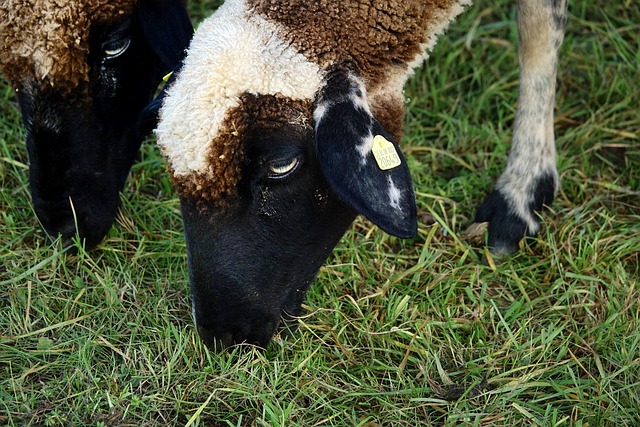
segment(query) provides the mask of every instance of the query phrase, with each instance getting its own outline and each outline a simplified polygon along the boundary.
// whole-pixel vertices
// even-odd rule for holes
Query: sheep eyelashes
[[[61,235],[66,242],[77,234],[88,250],[100,242],[114,220],[119,204],[119,195],[143,137],[137,130],[136,124],[143,107],[149,103],[163,75],[179,65],[193,31],[182,0],[72,0],[65,2],[8,0],[0,3],[0,12],[5,17],[0,24],[0,69],[16,91],[24,122],[29,163],[29,181],[35,211],[45,230],[54,237]]]
[[[401,137],[404,108],[403,87],[415,68],[422,63],[450,21],[471,3],[466,0],[347,1],[341,0],[227,0],[195,33],[180,71],[168,88],[160,112],[156,133],[180,199],[184,222],[193,311],[199,333],[208,346],[217,349],[244,342],[265,346],[279,327],[294,328],[305,293],[319,269],[357,214],[362,214],[389,233],[408,238],[417,233],[415,200],[409,171],[397,144]],[[512,251],[523,236],[538,231],[537,211],[552,200],[557,180],[553,142],[553,116],[556,58],[563,34],[566,6],[565,0],[519,0],[521,85],[513,145],[503,176],[478,213],[478,220],[490,221],[489,240],[495,252]]]

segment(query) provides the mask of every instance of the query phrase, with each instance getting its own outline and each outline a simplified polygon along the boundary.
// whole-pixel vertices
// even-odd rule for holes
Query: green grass
[[[424,67],[408,85],[405,147],[415,181],[421,220],[419,238],[404,241],[390,237],[360,218],[342,240],[310,290],[298,333],[287,339],[276,338],[265,353],[242,347],[227,354],[212,354],[203,347],[192,324],[179,203],[173,194],[161,157],[151,141],[145,145],[124,192],[122,213],[103,244],[95,251],[73,255],[46,239],[30,204],[21,118],[10,87],[0,84],[0,425],[151,426],[155,425],[246,426],[634,426],[640,425],[640,119],[639,107],[640,11],[634,1],[573,1],[559,69],[556,130],[562,188],[544,220],[544,229],[534,245],[496,265],[483,263],[486,251],[465,241],[464,233],[481,201],[504,166],[516,104],[517,69],[515,11],[510,1],[495,2],[481,1],[453,25]],[[192,2],[195,20],[207,15],[214,3]]]

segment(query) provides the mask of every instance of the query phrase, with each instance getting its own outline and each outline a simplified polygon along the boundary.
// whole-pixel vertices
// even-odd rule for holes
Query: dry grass
[[[515,13],[512,3],[480,1],[451,28],[424,69],[410,83],[405,147],[414,177],[422,219],[419,238],[403,241],[389,237],[360,218],[334,252],[309,293],[299,331],[289,340],[276,339],[265,353],[242,347],[223,355],[208,353],[192,326],[179,205],[169,185],[162,160],[152,143],[146,144],[130,178],[118,223],[98,250],[73,256],[45,239],[28,200],[27,163],[20,118],[10,88],[0,84],[0,425],[194,426],[460,426],[640,426],[640,117],[638,107],[640,9],[631,1],[571,1],[569,26],[560,64],[556,127],[562,188],[550,211],[544,215],[544,230],[535,244],[497,265],[482,263],[487,252],[464,241],[464,230],[504,165],[515,108],[517,72]],[[207,15],[212,3],[194,1],[191,6],[195,17]]]

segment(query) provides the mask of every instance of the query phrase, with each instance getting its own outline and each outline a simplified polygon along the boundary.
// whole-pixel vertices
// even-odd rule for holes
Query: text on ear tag
[[[393,144],[381,135],[376,135],[373,139],[373,143],[372,152],[377,164],[381,170],[388,170],[401,165],[401,160]]]

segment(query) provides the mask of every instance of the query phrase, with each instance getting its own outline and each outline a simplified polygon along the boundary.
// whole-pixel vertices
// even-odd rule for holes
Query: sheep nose
[[[266,318],[254,323],[241,318],[244,313],[238,312],[237,314],[240,318],[233,321],[220,321],[210,324],[196,321],[196,325],[198,333],[203,342],[210,350],[220,352],[236,345],[246,344],[256,346],[260,348],[266,348],[275,332],[279,322],[277,318],[274,320]]]
[[[36,214],[46,232],[54,238],[61,236],[64,246],[72,245],[74,237],[78,236],[83,240],[86,249],[90,249],[96,246],[107,232],[111,225],[111,218],[93,217],[84,213],[84,209],[80,203],[74,203],[73,208],[69,200],[52,201],[44,200],[38,200],[34,198],[34,206]]]
[[[44,200],[34,195],[33,200],[36,213],[41,223],[48,232],[51,230],[64,235],[73,234],[77,230],[74,222],[73,213],[69,200]]]
[[[213,331],[210,329],[198,324],[197,329],[199,335],[201,339],[208,348],[213,351],[217,352],[221,352],[230,347],[234,344],[233,336],[231,332],[227,332],[223,333],[218,336],[214,335]]]

